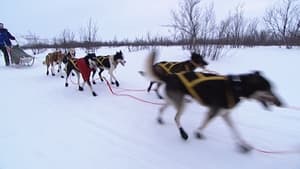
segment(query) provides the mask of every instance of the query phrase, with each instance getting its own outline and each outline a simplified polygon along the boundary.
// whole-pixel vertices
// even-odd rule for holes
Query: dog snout
[[[284,106],[283,101],[282,103],[281,99],[279,99],[276,95],[272,93],[273,97],[273,102],[276,106],[280,107]]]
[[[282,102],[273,92],[269,91],[259,91],[261,92],[257,92],[251,97],[255,99],[256,99],[261,102],[265,107],[268,104],[272,104],[280,107],[283,106]]]
[[[273,93],[274,92],[269,91],[264,99],[269,102],[270,102],[275,105],[279,107],[282,107],[283,105],[282,101],[280,100],[282,99],[278,99],[280,98]]]
[[[122,66],[124,66],[126,62],[125,60],[121,60],[120,62]]]

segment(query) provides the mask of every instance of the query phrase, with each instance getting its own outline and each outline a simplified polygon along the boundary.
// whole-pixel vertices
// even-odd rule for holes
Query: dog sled
[[[34,63],[35,57],[32,56],[28,54],[22,49],[18,46],[20,45],[15,45],[11,48],[10,53],[10,55],[12,64],[24,66],[32,66]]]

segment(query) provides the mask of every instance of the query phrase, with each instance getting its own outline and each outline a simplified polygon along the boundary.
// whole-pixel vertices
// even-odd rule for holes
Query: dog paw
[[[91,82],[95,85],[97,83],[94,81]]]
[[[205,136],[199,132],[195,132],[195,134],[194,134],[197,139],[205,139]]]
[[[249,145],[245,144],[239,144],[238,147],[238,151],[241,153],[245,153],[243,154],[248,153],[254,148]]]
[[[49,74],[48,70],[46,73],[47,77]]]
[[[79,86],[78,90],[79,88],[79,91],[83,91],[83,87]]]
[[[52,72],[52,76],[55,76],[54,72],[53,74]]]
[[[65,83],[65,87],[68,87],[68,83]]]
[[[159,100],[160,99],[162,99],[164,98],[160,95],[158,95]]]
[[[62,76],[61,74],[61,78],[64,78],[63,74]]]
[[[147,88],[147,92],[150,92],[151,90],[151,88]]]
[[[181,137],[185,140],[189,139],[188,138],[188,135],[181,126],[180,129],[179,127]]]
[[[119,82],[117,81],[115,82],[117,87],[119,87]]]
[[[164,123],[163,119],[159,117],[158,119],[157,117],[157,122],[161,125],[165,124]]]
[[[98,95],[94,92],[92,92],[93,96],[97,96]]]

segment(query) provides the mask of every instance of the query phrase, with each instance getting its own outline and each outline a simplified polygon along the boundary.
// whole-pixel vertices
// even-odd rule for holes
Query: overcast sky
[[[178,9],[179,0],[91,0],[17,0],[1,0],[0,20],[10,31],[18,37],[28,34],[29,31],[36,34],[43,38],[52,38],[59,35],[65,29],[69,29],[77,34],[81,27],[85,26],[90,18],[97,23],[99,30],[98,36],[102,40],[112,40],[116,37],[118,40],[129,39],[133,39],[136,37],[145,37],[148,32],[152,35],[168,34],[168,28],[161,26],[171,23],[171,10]],[[228,15],[228,12],[233,10],[239,4],[243,4],[246,17],[261,17],[264,13],[265,9],[277,1],[275,0],[203,0],[203,3],[207,3],[214,2],[216,14],[219,19]]]

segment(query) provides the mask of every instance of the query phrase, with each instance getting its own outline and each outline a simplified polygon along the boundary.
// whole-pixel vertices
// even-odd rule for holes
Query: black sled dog
[[[165,84],[166,99],[167,103],[161,107],[157,121],[162,124],[163,122],[162,116],[165,109],[171,104],[176,108],[177,112],[176,111],[175,121],[181,136],[184,140],[188,140],[188,135],[181,124],[180,119],[183,113],[184,105],[184,96],[189,95],[199,103],[208,108],[208,111],[204,120],[200,127],[196,130],[195,135],[198,138],[203,138],[202,132],[213,118],[220,115],[231,130],[237,141],[237,143],[242,151],[247,152],[253,148],[244,141],[235,127],[230,115],[230,111],[240,102],[242,98],[250,99],[254,99],[262,103],[263,106],[267,108],[271,105],[282,106],[282,102],[280,100],[274,93],[270,82],[258,72],[244,74],[220,76],[220,75],[197,72],[192,72],[194,71],[179,73],[162,75],[152,66],[156,57],[156,52],[152,52],[147,61],[147,69],[152,76]]]
[[[100,80],[103,81],[102,73],[105,69],[109,71],[108,72],[110,76],[110,80],[111,84],[116,84],[117,88],[119,86],[119,82],[113,73],[114,71],[117,67],[119,63],[123,66],[124,66],[126,62],[123,55],[122,51],[118,51],[120,52],[117,52],[113,55],[101,56],[97,56],[96,60],[97,66],[100,70],[99,75]],[[93,84],[96,84],[94,77],[96,73],[96,69],[94,69],[92,75],[92,80]]]
[[[193,52],[192,54],[191,52],[191,56],[190,60],[188,60],[180,62],[169,62],[165,61],[159,62],[154,64],[153,67],[157,73],[158,76],[163,76],[167,74],[178,73],[188,71],[193,71],[197,68],[200,68],[205,69],[205,65],[206,66],[209,64],[204,60],[203,56],[197,53]],[[156,82],[157,86],[154,90],[159,98],[161,99],[163,98],[159,93],[159,89],[162,84],[161,82],[157,81],[151,81],[147,89],[148,92],[150,92],[152,87]],[[143,75],[145,75],[145,73],[141,71],[139,73]]]
[[[66,77],[65,86],[68,87],[68,79],[73,69],[77,75],[77,79],[78,87],[79,91],[83,91],[85,83],[87,83],[90,88],[91,92],[92,92],[93,96],[97,96],[96,91],[95,93],[90,82],[90,75],[93,70],[96,69],[96,55],[93,53],[89,54],[88,53],[85,57],[81,58],[67,58],[66,69]],[[80,74],[81,74],[84,81],[82,87],[80,84]]]

